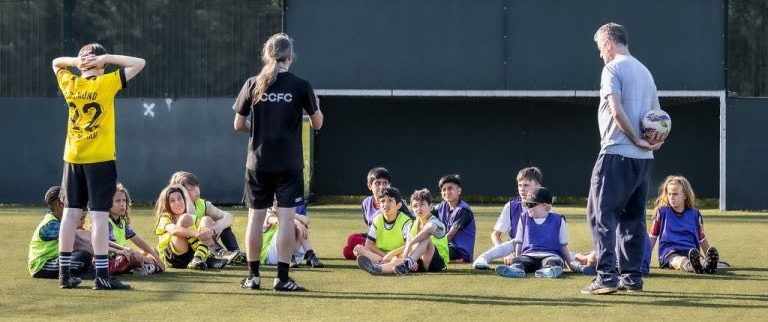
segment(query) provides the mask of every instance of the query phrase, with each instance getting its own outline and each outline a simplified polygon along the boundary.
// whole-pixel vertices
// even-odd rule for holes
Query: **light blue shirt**
[[[634,130],[636,135],[641,136],[641,121],[644,114],[653,107],[658,100],[658,93],[652,76],[648,69],[639,61],[633,57],[620,55],[603,67],[601,78],[600,101],[598,113],[598,121],[601,138],[601,147],[600,154],[614,154],[637,159],[653,159],[652,151],[642,149],[636,146],[619,128],[613,118],[607,98],[608,94],[620,94],[623,108],[628,119]]]

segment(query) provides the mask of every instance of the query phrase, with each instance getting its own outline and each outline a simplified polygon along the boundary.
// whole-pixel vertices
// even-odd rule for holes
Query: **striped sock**
[[[194,256],[199,257],[204,260],[207,260],[210,256],[211,254],[209,249],[207,245],[206,245],[200,241],[199,241],[195,244],[191,246],[195,249],[195,251]]]
[[[94,258],[94,264],[96,272],[96,277],[99,278],[108,278],[109,276],[109,269],[108,271],[109,264],[109,260],[108,255],[95,255]]]
[[[59,275],[65,277],[70,277],[71,275],[70,267],[72,258],[72,253],[70,252],[60,252],[59,255]]]

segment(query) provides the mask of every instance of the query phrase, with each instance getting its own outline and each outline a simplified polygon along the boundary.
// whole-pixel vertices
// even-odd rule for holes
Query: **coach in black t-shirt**
[[[295,206],[303,200],[304,186],[303,178],[302,121],[302,109],[310,116],[310,124],[316,131],[322,127],[323,115],[319,109],[318,100],[308,82],[288,72],[293,57],[292,40],[286,34],[280,33],[270,37],[264,45],[262,55],[264,66],[260,73],[246,81],[233,106],[236,113],[234,121],[235,130],[250,133],[245,178],[245,200],[249,210],[248,222],[246,230],[246,252],[250,274],[240,282],[243,288],[260,289],[259,264],[262,246],[262,226],[267,210],[277,198],[279,230],[286,233],[278,234],[277,246],[278,252],[278,274],[273,285],[276,291],[301,291],[306,290],[287,275],[295,241],[293,237]]]

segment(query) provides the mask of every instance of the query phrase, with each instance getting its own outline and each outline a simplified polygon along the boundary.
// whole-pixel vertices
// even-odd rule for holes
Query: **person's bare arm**
[[[159,257],[156,249],[147,243],[137,235],[134,235],[134,237],[130,238],[131,243],[132,242],[140,249],[146,254],[152,255],[157,258],[158,257]]]
[[[318,109],[314,114],[309,117],[311,127],[315,130],[319,130],[322,128],[324,117],[322,112]]]
[[[320,109],[320,101],[316,94],[315,96],[316,103],[317,105],[317,109],[314,114],[313,114],[309,116],[310,120],[310,124],[311,126],[314,130],[318,130],[322,128],[324,117],[322,112]]]
[[[215,224],[213,228],[214,234],[218,235],[225,229],[232,226],[234,219],[233,215],[216,207],[210,202],[206,201],[206,215],[210,217],[214,220]]]
[[[652,144],[644,138],[634,132],[634,128],[631,124],[623,108],[621,101],[620,94],[613,93],[606,97],[610,108],[612,116],[618,127],[635,145],[641,148],[652,151],[658,150],[664,142],[662,141]]]
[[[502,243],[501,238],[502,232],[495,230],[493,230],[490,235],[492,242],[494,246],[497,246]]]
[[[564,263],[568,268],[572,270],[572,269],[570,266],[571,258],[569,249],[567,245],[562,245],[561,247],[561,251],[563,255]]]
[[[295,220],[296,220],[305,226],[307,226],[310,224],[310,220],[308,216],[297,214],[295,214]]]
[[[410,240],[405,244],[403,253],[403,257],[409,256],[411,251],[412,246],[418,243],[427,239],[434,233],[436,229],[435,225],[429,222],[417,233],[417,235]]]
[[[387,253],[383,256],[382,257],[381,263],[385,263],[389,262],[394,258],[404,253],[405,249],[405,246],[401,246]]]
[[[455,226],[453,226],[449,231],[446,236],[448,241],[452,241],[456,234],[458,233],[459,229]]]
[[[52,62],[52,68],[54,73],[56,73],[59,69],[66,68],[72,66],[72,67],[76,67],[80,65],[80,59],[77,57],[57,57],[59,58],[55,58]]]
[[[246,133],[250,133],[250,131],[251,125],[249,120],[244,116],[237,113],[235,114],[234,123],[234,130],[237,131]]]
[[[132,79],[142,71],[146,63],[145,59],[130,56],[106,54],[98,56],[90,55],[84,56],[80,59],[82,60],[81,69],[88,69],[103,66],[107,64],[115,64],[123,67],[124,73],[127,81]]]
[[[383,257],[386,256],[386,253],[385,253],[375,245],[375,242],[369,239],[366,239],[365,243],[365,247],[376,254]]]

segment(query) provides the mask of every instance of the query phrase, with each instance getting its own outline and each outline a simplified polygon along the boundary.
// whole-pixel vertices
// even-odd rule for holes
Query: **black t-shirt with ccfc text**
[[[313,90],[308,82],[288,72],[278,74],[275,82],[267,89],[258,102],[252,101],[253,90],[256,85],[256,77],[249,78],[243,86],[233,106],[234,111],[243,116],[250,117],[251,127],[249,138],[249,146],[246,166],[248,169],[269,172],[280,172],[301,170],[304,166],[302,144],[302,110],[312,116],[318,109],[316,98]]]

